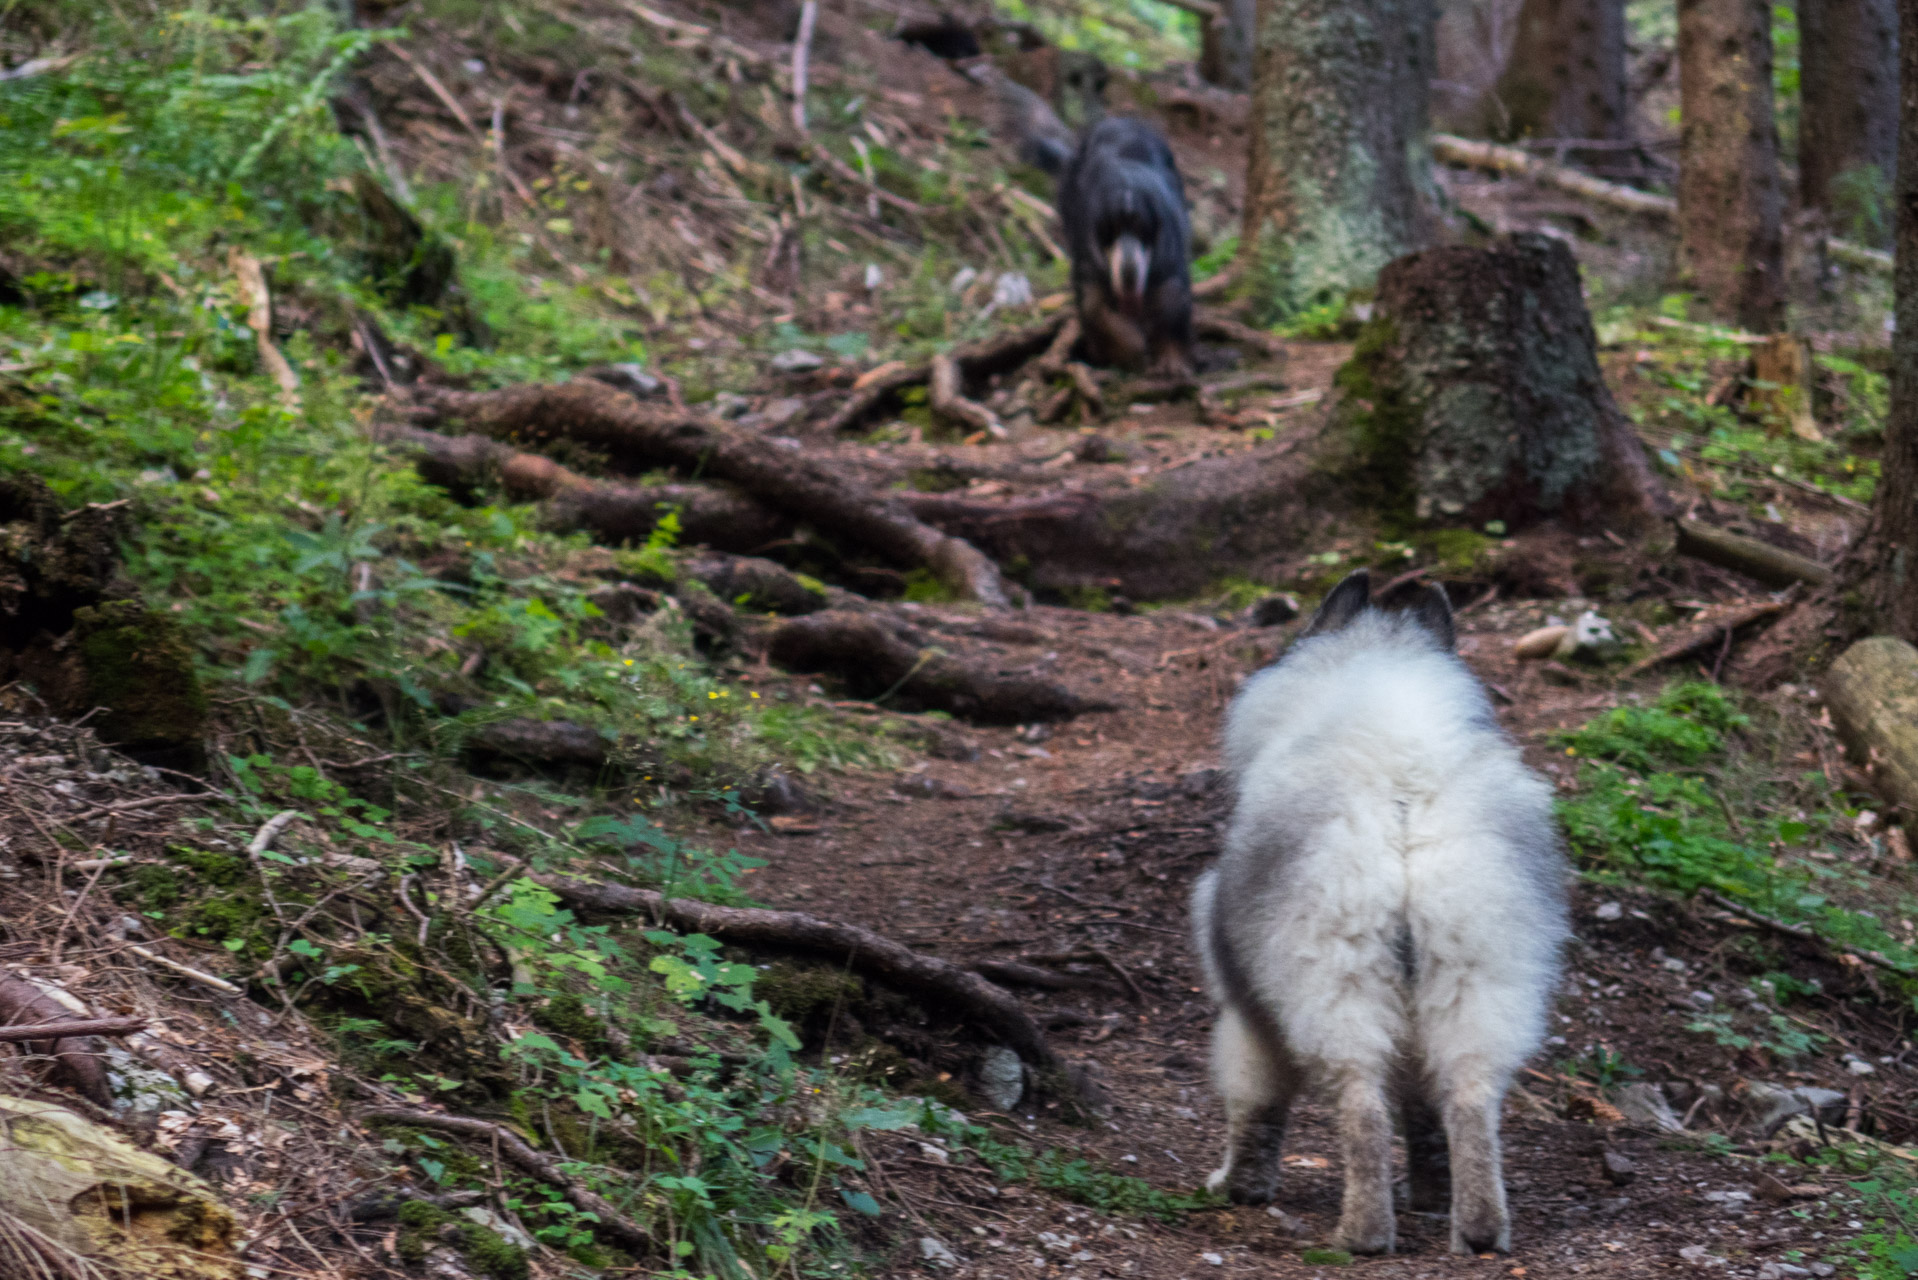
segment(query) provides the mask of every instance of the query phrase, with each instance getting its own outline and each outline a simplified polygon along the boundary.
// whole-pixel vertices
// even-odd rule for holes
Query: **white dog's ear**
[[[1448,652],[1456,648],[1456,632],[1449,599],[1443,587],[1437,584],[1412,581],[1402,583],[1381,595],[1377,603],[1381,609],[1408,614]]]
[[[1328,593],[1300,638],[1334,632],[1344,628],[1370,605],[1370,578],[1367,569],[1358,569],[1350,574]]]

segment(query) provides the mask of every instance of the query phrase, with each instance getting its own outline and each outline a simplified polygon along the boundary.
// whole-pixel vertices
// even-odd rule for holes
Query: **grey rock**
[[[1780,1261],[1771,1261],[1763,1264],[1756,1273],[1756,1280],[1786,1280],[1791,1277],[1802,1277],[1817,1274],[1809,1269]]]
[[[1009,1111],[1018,1104],[1024,1092],[1024,1067],[1016,1052],[1005,1046],[991,1046],[982,1054],[978,1069],[979,1091],[982,1098],[997,1111]]]
[[[1603,922],[1617,921],[1623,917],[1623,908],[1621,903],[1614,901],[1609,901],[1599,905],[1594,911],[1594,918]]]
[[[1618,1091],[1613,1102],[1629,1121],[1668,1132],[1678,1132],[1684,1128],[1658,1084],[1640,1082],[1628,1085]]]
[[[1689,993],[1688,999],[1693,1004],[1702,1009],[1708,1009],[1716,1003],[1716,998],[1714,994],[1707,991],[1699,990]]]
[[[1628,1157],[1619,1152],[1605,1151],[1601,1158],[1601,1170],[1606,1179],[1615,1186],[1624,1187],[1635,1181],[1638,1172],[1635,1163]]]
[[[1826,1123],[1841,1123],[1848,1100],[1846,1095],[1837,1091],[1810,1086],[1792,1087],[1769,1082],[1753,1081],[1747,1084],[1745,1100],[1755,1128],[1768,1137],[1793,1116],[1816,1113]]]
[[[664,382],[637,363],[624,362],[583,369],[578,376],[592,379],[643,399],[658,396],[664,392]]]
[[[955,1267],[959,1265],[959,1259],[949,1247],[935,1237],[924,1237],[919,1240],[918,1245],[922,1259],[936,1266]]]
[[[826,361],[818,354],[798,348],[792,348],[778,353],[769,361],[771,368],[782,373],[796,373],[807,372],[821,368]]]

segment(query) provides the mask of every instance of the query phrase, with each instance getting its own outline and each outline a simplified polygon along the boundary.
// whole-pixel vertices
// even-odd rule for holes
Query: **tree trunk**
[[[1614,140],[1629,136],[1623,0],[1525,0],[1519,15],[1513,51],[1496,91],[1507,113],[1506,132],[1509,136]]]
[[[1680,262],[1685,275],[1719,317],[1760,333],[1778,330],[1783,323],[1782,196],[1773,105],[1771,7],[1767,0],[1678,0],[1681,101],[1681,139],[1679,201]]]
[[[1918,544],[1918,0],[1900,0],[1900,78],[1899,147],[1897,169],[1894,288],[1896,325],[1892,338],[1891,394],[1879,480],[1870,525],[1850,566],[1858,602],[1872,625],[1905,640],[1918,640],[1918,577],[1910,560]]]
[[[1890,240],[1890,193],[1898,150],[1898,17],[1896,0],[1798,0],[1801,78],[1801,108],[1798,152],[1800,201],[1807,208],[1826,212],[1837,234],[1882,248]]]
[[[1220,17],[1203,23],[1200,73],[1207,82],[1237,92],[1249,92],[1253,85],[1253,55],[1257,17],[1257,0],[1222,0]]]
[[[1429,83],[1432,72],[1435,10],[1431,0],[1262,0],[1259,9],[1244,251],[1250,255],[1248,281],[1265,319],[1281,317],[1345,296],[1353,288],[1370,285],[1385,263],[1425,242],[1430,224]]]
[[[1634,432],[1607,390],[1596,361],[1594,332],[1583,302],[1575,260],[1562,242],[1534,233],[1501,238],[1485,249],[1451,245],[1398,259],[1381,274],[1374,318],[1360,334],[1353,359],[1337,377],[1347,396],[1340,409],[1355,478],[1366,481],[1383,510],[1421,521],[1461,522],[1475,527],[1496,519],[1512,527],[1559,516],[1580,524],[1641,522],[1665,505]]]

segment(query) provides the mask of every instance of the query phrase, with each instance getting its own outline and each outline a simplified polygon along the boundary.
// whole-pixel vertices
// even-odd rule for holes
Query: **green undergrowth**
[[[1906,888],[1871,873],[1872,864],[1883,851],[1863,809],[1815,768],[1793,766],[1788,726],[1778,710],[1758,704],[1743,706],[1718,685],[1686,681],[1669,686],[1649,703],[1620,706],[1555,739],[1576,782],[1559,800],[1559,811],[1573,851],[1587,876],[1602,881],[1630,881],[1686,896],[1709,890],[1773,918],[1805,927],[1838,944],[1875,950],[1907,974],[1918,976],[1918,942],[1910,923],[1918,905]]]
[[[1753,349],[1734,332],[1689,320],[1690,298],[1675,294],[1652,311],[1621,307],[1604,315],[1598,329],[1606,347],[1626,347],[1635,353],[1634,375],[1624,407],[1668,474],[1709,484],[1718,496],[1759,509],[1773,478],[1806,485],[1866,504],[1870,501],[1880,471],[1877,459],[1888,405],[1889,379],[1883,351],[1826,352],[1814,356],[1815,384],[1810,393],[1823,440],[1799,439],[1752,394],[1771,389],[1743,371]]]

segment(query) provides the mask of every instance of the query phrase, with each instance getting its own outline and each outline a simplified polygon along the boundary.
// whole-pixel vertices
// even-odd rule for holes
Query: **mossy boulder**
[[[1582,298],[1576,262],[1561,241],[1530,233],[1499,238],[1487,247],[1447,246],[1397,258],[1381,272],[1374,314],[1358,337],[1353,358],[1339,373],[1340,419],[1356,477],[1367,479],[1387,517],[1410,522],[1480,526],[1495,519],[1513,528],[1561,517],[1575,524],[1633,526],[1664,506],[1633,428],[1615,404],[1598,367],[1594,331]]]
[[[133,600],[112,600],[74,611],[72,640],[82,672],[88,709],[103,708],[92,723],[100,739],[140,758],[194,771],[204,765],[203,735],[209,703],[198,681],[191,649],[173,618]]]
[[[52,1103],[0,1095],[0,1142],[7,1154],[0,1162],[0,1221],[10,1217],[113,1274],[137,1275],[155,1280],[240,1280],[245,1270],[234,1252],[236,1223],[209,1185],[155,1154],[142,1151],[118,1134]]]

